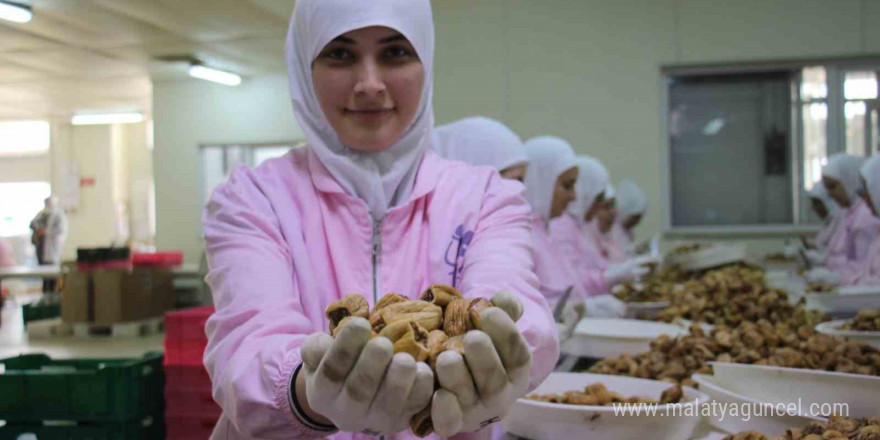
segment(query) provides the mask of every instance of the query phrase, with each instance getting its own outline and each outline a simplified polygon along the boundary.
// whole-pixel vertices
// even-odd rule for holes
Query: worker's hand
[[[826,268],[815,268],[806,273],[804,276],[809,282],[831,285],[839,285],[841,281],[841,274],[838,272],[830,270]]]
[[[306,376],[306,395],[311,409],[327,418],[342,431],[374,434],[399,432],[409,427],[410,418],[429,405],[433,392],[434,378],[430,367],[422,362],[417,363],[412,356],[406,353],[393,354],[391,341],[384,337],[371,338],[372,329],[368,321],[362,318],[353,318],[346,323],[335,339],[324,333],[316,333],[307,338],[301,349],[303,364],[302,370]]]
[[[628,281],[636,280],[647,274],[650,270],[648,264],[653,263],[657,263],[657,258],[649,256],[632,258],[620,263],[611,265],[605,270],[604,275],[605,280],[609,287]]]
[[[625,315],[626,311],[626,304],[622,301],[610,294],[606,294],[588,298],[585,300],[586,316],[591,317],[621,317]]]
[[[482,331],[473,329],[464,336],[464,356],[454,351],[446,351],[438,357],[436,368],[440,387],[434,394],[431,413],[434,429],[438,437],[447,437],[460,432],[473,432],[497,422],[506,414],[511,404],[526,393],[528,385],[531,354],[527,344],[509,315],[499,308],[491,306],[480,314]]]

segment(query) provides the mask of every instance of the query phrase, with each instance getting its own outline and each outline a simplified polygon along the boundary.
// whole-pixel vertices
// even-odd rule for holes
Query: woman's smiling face
[[[425,79],[425,71],[418,55],[409,41],[396,30],[387,27],[373,26],[344,33],[333,40],[324,47],[312,64],[312,79],[317,99],[326,118],[345,146],[361,152],[380,152],[385,150],[401,137],[414,120],[419,108]]]

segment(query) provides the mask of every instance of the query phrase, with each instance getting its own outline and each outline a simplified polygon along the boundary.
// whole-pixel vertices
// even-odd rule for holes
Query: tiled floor
[[[159,335],[142,338],[122,339],[99,338],[83,339],[66,338],[36,339],[28,340],[24,328],[20,305],[16,303],[14,299],[9,299],[2,311],[2,325],[0,325],[0,359],[26,353],[44,353],[54,358],[126,358],[139,357],[150,351],[162,351],[164,335]]]

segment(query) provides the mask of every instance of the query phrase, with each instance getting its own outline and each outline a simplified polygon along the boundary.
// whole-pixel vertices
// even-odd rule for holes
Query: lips
[[[373,109],[346,109],[345,112],[348,115],[360,120],[369,121],[376,121],[381,120],[392,114],[394,108],[377,108]]]

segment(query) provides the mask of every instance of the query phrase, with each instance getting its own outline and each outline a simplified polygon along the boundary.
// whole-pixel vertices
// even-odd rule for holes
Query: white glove
[[[346,323],[335,339],[324,333],[311,334],[305,341],[301,349],[303,364],[302,372],[306,373],[306,396],[312,409],[330,420],[342,431],[374,434],[399,432],[409,427],[410,417],[428,406],[433,392],[434,378],[430,367],[422,362],[417,363],[412,356],[406,353],[393,354],[391,341],[384,337],[371,338],[372,330],[368,321],[362,318],[354,318]]]
[[[832,285],[839,285],[841,281],[841,275],[839,272],[830,270],[826,268],[816,268],[811,270],[804,275],[807,280],[811,282]]]
[[[825,254],[819,251],[815,250],[805,250],[805,254],[807,259],[812,265],[819,266],[823,265],[825,260]]]
[[[585,305],[583,301],[570,302],[565,306],[561,315],[561,321],[557,325],[557,332],[559,341],[562,342],[570,338],[576,326],[584,316],[586,311]]]
[[[586,311],[586,316],[591,317],[621,317],[625,315],[626,311],[626,304],[622,301],[610,294],[607,294],[585,299]]]
[[[802,246],[796,243],[787,243],[784,248],[784,252],[783,252],[786,257],[791,258],[798,256],[800,251],[804,248]]]
[[[605,270],[604,275],[605,280],[609,287],[620,283],[637,279],[647,274],[649,270],[645,265],[658,262],[657,258],[649,256],[631,258],[621,263],[611,265]]]
[[[460,432],[474,432],[500,420],[516,400],[526,394],[531,364],[531,354],[525,340],[508,314],[495,306],[484,311],[480,314],[482,331],[474,330],[467,333],[464,339],[464,358],[456,351],[443,352],[438,358],[436,370],[441,388],[434,393],[431,415],[437,437],[447,437]]]

